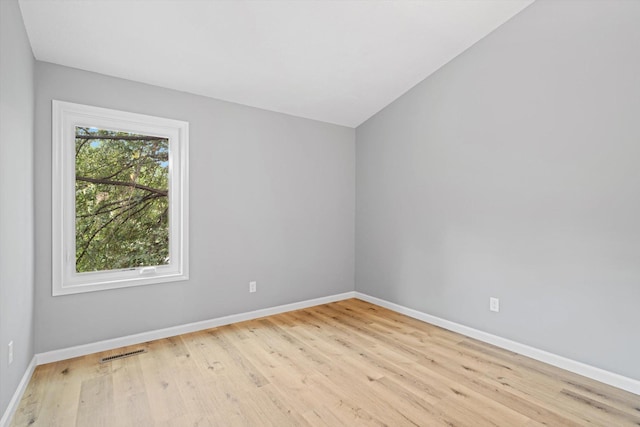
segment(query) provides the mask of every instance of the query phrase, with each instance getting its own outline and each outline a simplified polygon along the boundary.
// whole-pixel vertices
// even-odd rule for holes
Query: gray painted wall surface
[[[363,124],[356,131],[356,290],[488,332],[640,380],[640,126],[640,1],[538,1]],[[489,296],[500,297],[501,313],[488,311]]]
[[[33,187],[33,148],[34,88],[33,77],[34,61],[17,0],[1,0],[0,5],[0,417],[4,412],[34,354],[33,311],[33,264],[34,260]],[[8,366],[7,344],[14,341],[14,362]]]
[[[308,120],[41,62],[36,62],[36,294],[36,352],[42,352],[126,335],[354,290],[355,129]],[[189,121],[190,128],[190,281],[55,297],[51,296],[51,99],[87,104]],[[258,291],[250,295],[247,283],[257,280]]]

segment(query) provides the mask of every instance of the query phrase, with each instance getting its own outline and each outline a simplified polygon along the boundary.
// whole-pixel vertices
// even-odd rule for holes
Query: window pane
[[[76,272],[85,272],[136,268],[169,264],[169,220],[168,216],[169,200],[169,142],[167,138],[102,129],[76,126],[75,185],[76,233]]]

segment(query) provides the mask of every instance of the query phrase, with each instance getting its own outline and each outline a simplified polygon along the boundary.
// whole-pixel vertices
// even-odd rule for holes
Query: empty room
[[[171,427],[240,426],[640,426],[640,0],[0,0],[0,427],[47,426]]]

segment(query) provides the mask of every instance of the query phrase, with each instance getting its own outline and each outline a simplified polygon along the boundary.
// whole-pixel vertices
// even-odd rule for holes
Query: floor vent
[[[111,361],[141,354],[146,352],[145,348],[129,352],[115,355],[107,357],[100,359],[100,363],[110,362]]]

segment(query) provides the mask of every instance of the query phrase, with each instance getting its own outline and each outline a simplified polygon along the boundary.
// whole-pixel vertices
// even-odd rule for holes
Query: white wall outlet
[[[490,311],[497,312],[499,312],[499,299],[494,297],[490,297],[490,303],[489,307]]]
[[[251,281],[249,284],[249,292],[252,293],[256,292],[257,288],[257,282],[255,281]]]
[[[10,341],[8,344],[8,364],[12,364],[14,356],[13,349],[13,341]]]

